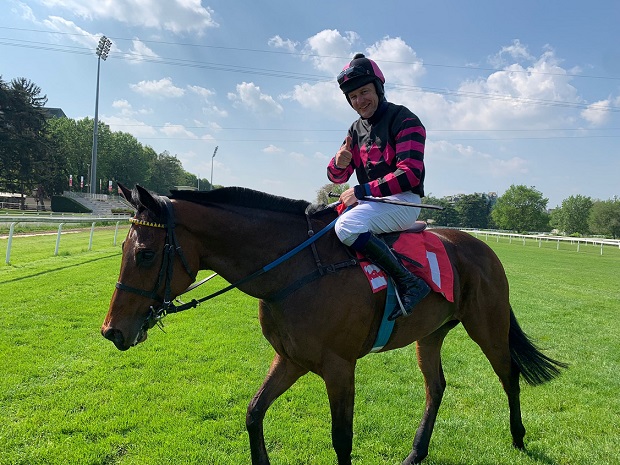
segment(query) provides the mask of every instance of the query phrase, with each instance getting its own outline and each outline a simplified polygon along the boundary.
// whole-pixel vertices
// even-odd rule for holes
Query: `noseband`
[[[163,317],[174,309],[174,305],[171,301],[171,285],[173,273],[175,257],[178,256],[182,263],[187,274],[195,281],[196,275],[190,268],[181,248],[177,241],[175,230],[175,223],[173,206],[168,197],[161,196],[165,206],[165,218],[166,224],[148,222],[134,218],[129,219],[132,224],[150,227],[161,228],[166,230],[166,241],[164,245],[162,262],[157,281],[155,285],[151,291],[135,288],[124,284],[119,281],[115,284],[117,289],[133,293],[160,302],[161,306],[156,309],[152,306],[142,326],[142,330],[146,331],[157,324],[161,325],[161,321]],[[163,298],[159,295],[158,291],[161,287],[164,282],[164,293]]]

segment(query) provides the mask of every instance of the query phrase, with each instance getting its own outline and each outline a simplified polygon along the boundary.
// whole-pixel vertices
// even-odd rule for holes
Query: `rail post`
[[[58,229],[57,237],[56,242],[54,255],[57,256],[59,251],[59,247],[62,230],[63,224],[65,223],[60,223]]]
[[[95,226],[95,224],[97,223],[93,222],[91,228],[90,234],[89,245],[88,250],[91,251],[92,249],[92,245]]]
[[[116,224],[115,232],[114,236],[113,245],[116,246],[117,244],[117,237],[119,226],[120,221],[117,221]]]
[[[10,223],[10,227],[7,245],[6,258],[5,263],[8,264],[10,263],[10,257],[12,244],[12,240],[14,232],[15,225],[18,224],[15,222]]]

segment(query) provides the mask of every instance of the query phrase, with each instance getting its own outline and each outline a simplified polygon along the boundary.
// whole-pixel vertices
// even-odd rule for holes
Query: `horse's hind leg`
[[[404,461],[403,465],[419,464],[427,455],[431,436],[446,385],[445,379],[442,367],[440,351],[445,335],[459,322],[453,321],[446,324],[428,336],[417,341],[417,351],[418,363],[425,380],[426,400],[426,407],[420,424],[416,432],[411,453]]]
[[[273,402],[276,399],[290,387],[294,384],[297,379],[308,372],[307,370],[280,356],[276,355],[264,382],[249,404],[246,417],[246,426],[249,436],[252,461],[252,465],[269,465],[269,459],[265,445],[263,427],[263,421],[266,411]]]
[[[505,318],[498,318],[497,313],[485,319],[479,318],[474,322],[469,319],[463,320],[463,324],[470,337],[478,344],[489,361],[496,374],[499,378],[508,399],[510,415],[510,428],[514,447],[522,449],[524,446],[523,439],[525,435],[525,429],[522,422],[520,402],[519,369],[513,361],[510,353],[509,338],[509,308],[505,314]]]

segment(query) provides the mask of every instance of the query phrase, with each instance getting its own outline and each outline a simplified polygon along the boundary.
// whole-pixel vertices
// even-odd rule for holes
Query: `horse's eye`
[[[138,264],[147,265],[151,263],[155,257],[155,252],[151,250],[142,250],[137,253],[137,260]]]

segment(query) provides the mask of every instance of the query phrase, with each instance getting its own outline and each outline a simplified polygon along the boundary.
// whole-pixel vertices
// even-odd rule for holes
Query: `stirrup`
[[[397,286],[394,286],[394,291],[398,305],[394,308],[388,317],[388,321],[393,321],[397,318],[402,316],[404,317],[408,316],[412,313],[413,309],[409,312],[406,311],[403,304],[398,291]]]

